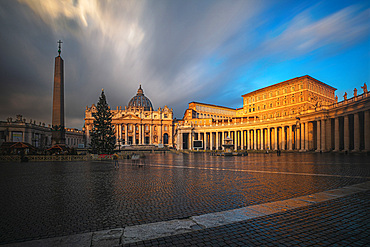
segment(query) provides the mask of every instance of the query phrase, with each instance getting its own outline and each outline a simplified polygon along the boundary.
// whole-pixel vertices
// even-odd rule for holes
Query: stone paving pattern
[[[253,219],[248,220],[241,222],[173,236],[128,244],[122,246],[211,246],[215,247],[220,246],[370,246],[370,192],[366,191],[352,195],[304,207]]]
[[[365,156],[352,156],[325,154],[284,154],[278,157],[274,155],[253,154],[246,157],[232,157],[228,158],[212,156],[206,154],[186,155],[167,154],[149,156],[144,167],[131,166],[127,161],[121,161],[120,169],[115,169],[112,163],[92,162],[70,162],[1,164],[0,184],[2,189],[0,195],[2,201],[0,215],[2,220],[0,224],[0,244],[19,242],[77,234],[87,235],[92,232],[184,218],[297,197],[359,183],[370,180],[370,168]],[[288,173],[301,173],[312,175],[296,175]]]

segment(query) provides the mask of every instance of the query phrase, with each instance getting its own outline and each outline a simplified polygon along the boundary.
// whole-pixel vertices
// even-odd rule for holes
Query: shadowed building
[[[65,144],[65,134],[64,111],[64,62],[60,55],[61,51],[61,41],[58,41],[59,45],[58,51],[59,55],[55,58],[54,83],[53,96],[52,124],[52,145],[57,144]]]

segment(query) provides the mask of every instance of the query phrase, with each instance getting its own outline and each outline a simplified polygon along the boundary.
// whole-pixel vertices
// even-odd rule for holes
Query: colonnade
[[[233,139],[234,146],[234,150],[283,150],[312,151],[322,152],[331,151],[370,151],[370,110],[365,110],[341,116],[333,117],[323,114],[304,117],[296,121],[291,120],[286,122],[266,125],[259,123],[240,124],[236,126],[213,126],[185,128],[181,129],[178,141],[179,149],[194,149],[193,144],[193,140],[203,140],[203,150],[222,150],[222,146],[224,139],[228,136]]]
[[[149,145],[154,144],[165,144],[172,143],[172,137],[170,128],[172,129],[171,125],[166,127],[170,129],[166,130],[164,125],[137,123],[136,124],[132,123],[125,124],[115,124],[116,135],[117,145],[119,141],[123,145],[141,145],[145,144]]]

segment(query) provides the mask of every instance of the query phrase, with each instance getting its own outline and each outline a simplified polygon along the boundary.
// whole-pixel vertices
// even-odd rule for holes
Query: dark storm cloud
[[[336,49],[352,45],[364,40],[368,32],[368,10],[357,6],[342,8],[328,12],[321,18],[310,17],[310,11],[317,11],[317,7],[312,7],[309,1],[295,13],[289,10],[292,2],[277,3],[273,1],[128,1],[62,0],[58,1],[22,0],[18,1],[1,1],[0,6],[0,71],[0,104],[0,120],[18,114],[47,123],[51,122],[52,93],[54,58],[57,54],[57,40],[63,40],[62,56],[65,61],[65,100],[66,124],[70,127],[82,128],[85,107],[96,103],[103,87],[111,107],[125,106],[141,84],[145,93],[151,100],[155,108],[167,105],[174,109],[176,117],[181,118],[189,101],[200,101],[234,107],[241,107],[241,95],[262,86],[256,78],[263,76],[269,66],[301,56],[334,44]],[[341,27],[350,28],[350,35],[344,36]],[[280,15],[287,16],[282,21]],[[282,22],[280,26],[274,22]]]

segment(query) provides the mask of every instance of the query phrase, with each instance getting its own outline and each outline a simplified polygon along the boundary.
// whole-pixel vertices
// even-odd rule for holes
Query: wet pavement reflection
[[[113,162],[94,161],[86,162],[52,162],[0,163],[1,205],[0,244],[81,233],[188,217],[269,202],[287,199],[363,182],[370,180],[370,164],[366,156],[354,155],[303,153],[289,153],[278,156],[274,154],[249,154],[249,156],[226,157],[212,156],[204,153],[190,154],[165,154],[147,154],[144,166],[133,165],[130,160],[120,160],[120,168],[115,168]]]

